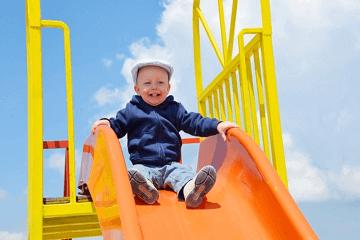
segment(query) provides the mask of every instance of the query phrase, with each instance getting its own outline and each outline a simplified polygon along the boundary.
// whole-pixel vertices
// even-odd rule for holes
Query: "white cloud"
[[[292,194],[297,201],[320,201],[329,198],[329,191],[326,180],[326,176],[317,168],[311,164],[311,159],[305,154],[297,150],[293,142],[291,135],[287,133],[283,135],[286,158],[287,169],[289,184],[289,189]]]
[[[55,170],[62,176],[64,175],[65,157],[65,150],[62,152],[64,153],[56,152],[50,155],[46,158],[47,167]],[[76,172],[80,172],[79,171],[81,160],[81,152],[76,149],[75,152],[75,156]]]
[[[347,200],[352,199],[360,199],[360,188],[358,187],[360,184],[360,166],[350,166],[345,164],[338,170],[326,170],[313,165],[312,159],[306,154],[297,149],[290,134],[286,133],[283,137],[286,155],[286,159],[289,185],[289,189],[291,193],[297,201],[321,201],[333,199]]]
[[[332,21],[331,21],[330,17],[327,13],[329,6],[328,2],[324,0],[291,0],[284,2],[280,1],[277,6],[279,7],[278,10],[282,10],[281,15],[285,16],[291,21],[291,25],[294,25],[308,29],[312,29],[330,26]],[[275,12],[277,12],[275,7]]]
[[[289,26],[289,30],[293,27],[295,27],[297,31],[299,27],[304,30],[317,31],[322,31],[328,29],[333,29],[346,23],[351,23],[351,18],[355,18],[353,20],[359,19],[360,7],[359,1],[355,0],[335,0],[330,2],[325,0],[292,0],[286,1],[276,0],[272,2],[272,13],[273,19],[279,19],[286,20],[285,24]],[[277,21],[275,25],[279,23]]]
[[[116,59],[121,60],[123,60],[126,56],[127,55],[120,53],[118,53],[115,55]]]
[[[7,192],[3,189],[0,188],[0,200],[3,199],[5,199],[7,195]]]
[[[340,62],[332,60],[332,56],[336,56],[343,61],[352,59],[358,56],[357,51],[351,51],[350,49],[356,50],[358,46],[355,39],[360,35],[360,28],[355,27],[359,25],[360,15],[359,1],[347,1],[337,0],[333,1],[317,0],[291,0],[287,1],[275,0],[272,3],[272,20],[274,45],[276,58],[282,60],[277,62],[277,69],[281,65],[284,69],[281,75],[289,71],[285,84],[293,83],[300,85],[295,88],[305,89],[308,86],[314,86],[319,75],[319,70],[325,67],[325,63],[327,63],[326,69],[337,69]],[[305,75],[305,73],[313,77],[302,78],[300,82],[295,76]],[[322,80],[327,82],[338,81],[338,78],[335,77]]]
[[[0,231],[0,240],[25,240],[26,238],[25,234],[23,233],[13,233],[6,231]]]
[[[298,152],[294,152],[288,157],[287,165],[289,180],[290,191],[298,201],[318,201],[325,200],[329,198],[329,191],[328,186],[326,180],[326,176],[320,169],[313,166],[306,155],[304,155]]]
[[[334,185],[334,190],[333,197],[337,199],[360,199],[360,187],[359,189],[360,181],[360,166],[355,166],[343,165],[341,168],[339,173],[332,173],[334,172],[329,173],[329,180],[332,185]]]
[[[360,35],[360,29],[352,26],[357,26],[360,14],[360,2],[356,0],[345,1],[341,0],[330,1],[318,0],[298,0],[280,1],[276,0],[271,3],[272,11],[272,20],[274,33],[275,55],[281,56],[282,62],[278,62],[277,66],[282,66],[288,68],[282,72],[290,71],[291,75],[283,81],[286,85],[294,79],[293,75],[298,75],[302,73],[306,73],[314,77],[301,78],[297,83],[296,89],[302,90],[305,85],[314,86],[319,75],[319,71],[315,68],[324,68],[327,53],[331,52],[342,60],[356,57],[356,51],[341,52],[344,48],[339,47],[339,43],[344,42],[350,42],[355,44],[346,47],[357,49],[359,45],[356,41]],[[326,69],[332,70],[337,67],[339,63],[337,61],[334,65],[326,65]],[[335,77],[324,80],[328,82],[332,80],[338,81],[339,79]],[[318,99],[321,99],[321,94]],[[329,113],[322,113],[326,115]],[[283,73],[278,75],[284,75]]]
[[[101,60],[103,64],[106,68],[110,68],[112,66],[113,62],[112,60],[107,58],[105,58],[101,59]]]
[[[48,167],[51,169],[54,169],[57,170],[62,176],[64,172],[64,170],[65,157],[64,153],[54,153],[50,155],[46,161],[48,163]]]
[[[94,95],[94,99],[97,105],[103,107],[101,106],[110,105],[118,105],[119,103],[122,99],[123,92],[119,89],[117,88],[101,87]]]

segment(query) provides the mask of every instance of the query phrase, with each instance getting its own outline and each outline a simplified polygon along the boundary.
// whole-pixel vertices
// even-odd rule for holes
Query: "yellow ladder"
[[[92,204],[87,198],[83,199],[76,196],[75,170],[74,147],[74,134],[72,92],[71,61],[70,35],[68,26],[64,23],[60,21],[46,20],[42,20],[40,14],[40,0],[26,0],[26,31],[27,53],[28,79],[28,229],[29,239],[39,240],[40,239],[56,239],[89,236],[101,235],[96,213]],[[64,33],[65,64],[66,76],[66,95],[67,111],[69,166],[69,196],[64,198],[52,199],[43,199],[43,115],[42,110],[43,106],[42,93],[42,62],[41,39],[41,28],[60,28]]]

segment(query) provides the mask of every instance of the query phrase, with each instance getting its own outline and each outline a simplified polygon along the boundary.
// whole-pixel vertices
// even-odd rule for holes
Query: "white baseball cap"
[[[134,84],[137,82],[137,78],[139,70],[144,67],[149,66],[156,66],[161,68],[167,71],[169,77],[169,81],[173,73],[173,68],[170,64],[163,62],[165,61],[161,61],[155,60],[157,61],[145,61],[137,63],[132,69],[131,72]]]

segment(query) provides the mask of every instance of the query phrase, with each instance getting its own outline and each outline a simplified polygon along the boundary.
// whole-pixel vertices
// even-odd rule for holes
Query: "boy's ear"
[[[139,93],[139,89],[136,83],[134,86],[134,90],[138,95]]]

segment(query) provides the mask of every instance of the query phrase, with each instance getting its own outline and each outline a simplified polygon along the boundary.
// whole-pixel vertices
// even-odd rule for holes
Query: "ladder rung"
[[[64,216],[58,217],[60,216],[55,216],[45,217],[43,224],[44,224],[43,233],[44,239],[60,239],[81,237],[88,236],[94,236],[101,235],[100,227],[98,221],[97,215],[94,212],[93,214],[77,215]]]
[[[49,205],[52,204],[63,204],[71,202],[69,197],[50,197],[48,198],[43,198],[43,204]],[[80,203],[83,202],[92,202],[92,200],[91,196],[86,195],[76,196],[76,201]]]

